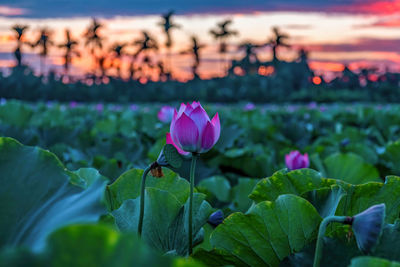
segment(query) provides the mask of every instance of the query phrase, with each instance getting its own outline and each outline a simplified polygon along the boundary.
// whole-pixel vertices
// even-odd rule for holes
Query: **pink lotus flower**
[[[186,152],[184,151],[173,142],[172,138],[170,133],[167,133],[166,136],[166,144],[170,144],[174,146],[180,154],[184,155],[188,155],[189,153],[190,152]]]
[[[194,102],[191,104],[181,104],[179,111],[174,110],[174,114],[170,126],[170,140],[181,154],[191,152],[200,153],[204,153],[210,150],[217,142],[220,136],[220,122],[218,113],[214,116],[212,120],[210,121],[209,117],[199,102]],[[167,135],[167,142],[168,140],[168,133]]]
[[[288,169],[293,170],[304,168],[308,168],[309,166],[309,160],[308,155],[306,152],[303,156],[299,151],[295,150],[297,151],[291,151],[289,154],[285,155],[285,162]]]
[[[163,106],[159,111],[157,115],[159,120],[162,122],[167,123],[171,122],[172,119],[174,114],[174,108],[170,106]]]

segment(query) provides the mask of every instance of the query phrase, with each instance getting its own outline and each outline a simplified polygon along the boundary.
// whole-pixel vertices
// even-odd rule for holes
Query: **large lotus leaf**
[[[67,267],[71,266],[78,267],[95,267],[100,266],[109,267],[132,266],[198,266],[202,266],[201,264],[192,260],[162,256],[147,246],[134,234],[122,234],[111,228],[101,225],[73,225],[58,230],[50,235],[44,252],[39,254],[33,254],[28,251],[15,250],[13,251],[3,251],[0,255],[0,266],[48,266]]]
[[[197,161],[196,163],[195,174],[195,182],[196,184],[202,180],[209,177],[213,175],[216,171],[215,169],[208,166],[200,157]],[[181,165],[179,168],[175,168],[171,167],[171,171],[172,170],[177,173],[182,177],[187,179],[188,181],[190,178],[190,173],[191,161],[192,161],[190,157],[183,157],[183,160]]]
[[[384,228],[381,236],[379,242],[374,251],[373,256],[381,257],[392,260],[399,261],[400,263],[400,221],[398,218],[394,224],[387,224]]]
[[[362,254],[357,247],[354,235],[348,235],[352,232],[341,232],[341,236],[336,236],[336,238],[332,238],[324,237],[324,244],[321,266],[345,266],[349,265],[351,259]],[[376,257],[381,257],[393,261],[400,261],[400,220],[397,220],[395,224],[389,224],[385,225],[378,244],[370,255]],[[315,249],[315,243],[312,243],[301,252],[291,255],[282,262],[281,266],[312,266]]]
[[[149,248],[140,242],[136,235],[132,234],[121,234],[111,228],[100,225],[78,225],[71,226],[58,230],[49,237],[47,248],[50,262],[50,266],[80,266],[85,267],[94,266],[145,266],[146,263],[149,266],[153,266],[170,265],[170,259],[163,258],[155,253]]]
[[[100,180],[108,181],[108,179],[100,174],[99,171],[93,168],[81,168],[72,172],[77,175],[76,176],[72,176],[71,179],[71,183],[75,184],[85,189],[89,187],[97,181]],[[75,178],[80,178],[78,179]]]
[[[251,177],[264,177],[274,171],[275,165],[274,151],[268,150],[264,147],[259,144],[257,145],[248,145],[244,147],[240,148],[236,147],[226,150],[222,156],[216,157],[213,161],[215,165],[219,165],[229,169],[231,169],[235,172]]]
[[[210,192],[220,201],[224,202],[228,202],[229,201],[231,188],[230,184],[228,180],[222,176],[213,176],[215,177],[208,178],[201,181],[197,186],[197,188],[202,189],[204,189]]]
[[[386,260],[386,259],[374,257],[366,256],[360,256],[362,257],[358,257],[351,260],[351,265],[350,263],[349,267],[400,267],[400,262],[395,262]]]
[[[71,223],[82,222],[92,222],[97,221],[101,214],[106,213],[102,201],[105,188],[105,182],[102,178],[95,181],[87,189],[71,184],[70,180],[75,182],[82,178],[77,177],[74,173],[68,172],[54,154],[36,147],[24,146],[12,138],[0,138],[0,180],[2,185],[0,189],[0,211],[2,218],[0,222],[0,247],[8,246],[12,247],[22,245],[29,247],[35,250],[39,250],[43,247],[46,236],[55,229]]]
[[[290,172],[280,171],[268,178],[264,178],[258,183],[249,197],[256,202],[266,200],[273,201],[278,195],[290,193],[301,196],[307,199],[315,206],[322,216],[333,213],[333,209],[337,204],[336,215],[352,216],[364,210],[373,205],[382,203],[386,203],[386,222],[391,223],[397,218],[400,211],[400,181],[400,177],[394,176],[387,176],[385,183],[377,182],[373,182],[357,185],[353,185],[339,180],[322,178],[314,170],[302,169]],[[341,192],[333,192],[331,188],[335,188],[335,184],[341,187]],[[337,200],[341,200],[338,205]]]
[[[189,199],[183,204],[172,194],[167,191],[154,188],[146,188],[145,203],[142,237],[145,241],[153,247],[163,252],[174,251],[179,255],[186,255],[188,250],[187,235],[188,207]],[[112,214],[119,229],[122,231],[136,232],[137,230],[139,217],[140,197],[133,199],[129,199],[124,202],[119,209],[113,211]],[[194,243],[198,243],[202,241],[203,233],[202,227],[207,221],[213,210],[209,204],[204,200],[206,195],[195,193],[193,204],[193,227]]]
[[[139,169],[132,169],[122,174],[113,184],[112,184],[107,187],[108,196],[108,200],[111,210],[117,209],[126,199],[134,199],[140,196],[141,181],[143,173],[143,170]],[[146,188],[150,187],[165,190],[174,195],[174,196],[181,204],[185,203],[189,195],[189,183],[184,179],[180,178],[173,172],[167,169],[163,169],[164,176],[160,178],[153,177],[149,172],[146,181]]]
[[[43,257],[42,255],[38,255],[29,250],[25,248],[15,248],[11,249],[9,248],[7,249],[0,250],[0,267],[11,267],[9,266],[16,267],[40,267],[49,266],[49,262],[47,258]]]
[[[211,243],[215,249],[224,251],[222,254],[227,254],[230,262],[235,257],[235,266],[277,266],[286,257],[292,253],[300,251],[309,243],[316,238],[321,218],[313,206],[304,199],[293,195],[281,195],[275,202],[265,201],[259,203],[255,206],[246,214],[240,212],[232,214],[224,220],[224,223],[218,226],[211,235]],[[206,253],[202,255],[207,257]]]
[[[246,178],[239,178],[238,180],[238,184],[236,185],[232,188],[231,193],[232,204],[231,208],[236,211],[246,212],[252,204],[252,200],[248,198],[248,196],[252,191],[258,181],[258,179]]]
[[[309,201],[315,206],[322,216],[329,214],[336,210],[335,215],[352,216],[361,212],[373,205],[383,203],[386,205],[386,222],[390,223],[394,222],[399,215],[400,211],[400,203],[398,200],[400,197],[400,178],[395,176],[390,176],[386,178],[385,183],[373,182],[357,185],[353,185],[337,180],[337,184],[333,185],[329,188],[327,187],[307,192],[301,195]]]
[[[224,250],[220,249],[216,249],[208,250],[201,248],[197,250],[196,250],[193,256],[196,259],[203,263],[207,266],[249,266],[243,261],[241,261],[241,259],[230,253]]]
[[[227,149],[231,148],[236,140],[241,136],[244,132],[243,128],[240,128],[236,125],[232,125],[222,128],[221,126],[221,134],[219,139],[215,147],[218,151],[223,152]]]
[[[351,153],[344,154],[336,153],[324,159],[324,163],[327,177],[332,178],[338,179],[352,184],[360,184],[372,181],[381,181],[378,170],[372,165],[365,162],[363,158],[355,154]]]
[[[352,143],[347,146],[343,149],[347,152],[351,152],[360,156],[367,162],[374,165],[378,162],[378,156],[375,149],[371,144],[357,143]]]
[[[115,117],[113,116],[111,117],[106,119],[100,120],[98,120],[92,130],[93,135],[97,135],[99,133],[104,133],[108,135],[115,135],[116,132],[118,128],[117,125],[117,121]]]
[[[25,127],[23,126],[27,125],[30,120],[30,119],[34,113],[33,110],[23,103],[21,102],[14,101],[10,101],[5,105],[1,105],[0,108],[0,119],[2,122],[20,127]]]
[[[352,258],[358,256],[362,255],[357,247],[354,238],[351,242],[325,237],[324,236],[323,244],[324,242],[322,254],[321,266],[340,267],[347,266]],[[280,265],[282,267],[291,266],[295,267],[300,266],[313,266],[313,263],[315,251],[315,241],[307,246],[300,252],[291,255],[284,259]]]
[[[376,204],[385,203],[386,207],[386,213],[385,222],[392,223],[398,218],[400,211],[400,177],[394,176],[386,177],[385,183],[372,182],[359,185],[352,185],[338,181],[338,184],[346,191],[347,195],[343,197],[336,211],[336,215],[352,216],[359,213]]]
[[[215,228],[215,227],[208,223],[206,223],[203,227],[204,232],[203,241],[203,242],[195,247],[194,252],[196,252],[203,249],[206,250],[211,250],[212,248],[211,244],[210,243],[210,238],[211,234]]]
[[[271,177],[265,178],[259,181],[249,196],[249,198],[255,201],[256,203],[267,200],[272,201],[276,199],[279,195],[286,194],[291,194],[300,195],[306,192],[317,189],[330,186],[336,181],[327,179],[322,179],[321,174],[318,172],[311,169],[302,169],[291,171],[285,169],[274,173]]]
[[[383,159],[383,163],[389,168],[397,174],[400,174],[400,168],[399,164],[400,160],[400,141],[395,141],[397,142],[392,143],[387,146],[386,145],[385,151],[381,157]]]
[[[335,185],[330,186],[332,187],[327,187],[313,190],[301,195],[305,198],[316,208],[319,213],[321,217],[326,218],[326,217],[335,215],[338,206],[341,200],[346,194],[342,187]]]

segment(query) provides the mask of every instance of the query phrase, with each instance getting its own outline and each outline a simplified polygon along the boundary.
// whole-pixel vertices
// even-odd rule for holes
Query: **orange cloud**
[[[0,5],[0,15],[7,16],[15,16],[22,15],[27,13],[26,9],[10,7],[8,6]]]
[[[344,67],[343,63],[329,62],[313,61],[309,63],[310,68],[313,70],[320,70],[327,71],[338,72],[343,71]]]

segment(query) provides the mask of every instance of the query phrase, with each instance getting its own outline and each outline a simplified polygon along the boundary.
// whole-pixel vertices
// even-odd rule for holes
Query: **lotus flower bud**
[[[292,151],[288,154],[285,157],[285,162],[288,169],[293,170],[304,168],[308,168],[309,166],[309,160],[308,155],[306,152],[303,156],[299,151],[295,150],[297,151]]]
[[[224,219],[224,215],[222,211],[221,210],[217,210],[217,211],[211,214],[207,222],[215,227],[222,223]]]
[[[163,106],[159,111],[157,115],[159,120],[162,122],[167,123],[171,122],[172,119],[174,114],[174,108],[170,106]]]
[[[385,215],[385,204],[378,204],[380,205],[375,205],[362,212],[358,214],[353,217],[351,222],[353,231],[356,238],[357,244],[360,250],[364,253],[369,253],[374,247],[377,243],[382,231]]]
[[[204,153],[210,150],[215,145],[219,138],[220,134],[220,122],[218,112],[211,121],[199,102],[194,102],[191,104],[181,104],[179,111],[174,110],[174,114],[170,126],[170,135],[172,143],[178,150],[181,150],[180,153],[185,152]]]
[[[189,153],[190,152],[186,152],[184,151],[173,142],[172,138],[170,133],[167,133],[166,136],[166,144],[170,144],[174,146],[180,154],[184,155],[188,155]]]

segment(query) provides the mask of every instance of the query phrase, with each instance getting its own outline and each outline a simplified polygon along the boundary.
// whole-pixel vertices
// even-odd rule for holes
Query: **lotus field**
[[[3,99],[0,104],[0,245],[0,266],[303,266],[400,266],[400,105],[341,104],[327,105],[313,103],[302,105],[211,104],[196,102],[184,103],[131,105],[70,103],[31,103]]]

